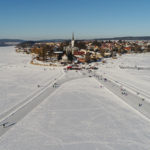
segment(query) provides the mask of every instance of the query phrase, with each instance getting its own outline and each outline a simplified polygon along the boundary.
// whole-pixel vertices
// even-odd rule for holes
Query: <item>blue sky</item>
[[[70,38],[72,33],[75,32],[75,36],[79,39],[84,38],[96,38],[107,37],[130,36],[150,36],[150,0],[0,0],[0,38],[10,38],[14,39],[17,38],[30,40],[47,39]]]

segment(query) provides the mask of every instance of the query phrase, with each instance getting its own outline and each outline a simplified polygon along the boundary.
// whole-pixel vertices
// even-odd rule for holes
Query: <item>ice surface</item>
[[[15,52],[15,48],[13,47],[0,47],[0,113],[7,111],[10,108],[19,103],[25,99],[30,95],[31,95],[37,91],[38,89],[37,85],[41,85],[40,89],[61,73],[61,69],[44,67],[31,65],[30,63],[31,59],[31,56],[29,55],[18,53]]]
[[[0,150],[25,150],[29,149],[44,150],[121,150],[150,150],[150,121],[144,117],[104,87],[100,88],[100,83],[93,78],[78,79],[67,82],[62,85],[50,96],[23,119],[14,126],[5,134],[0,138]],[[6,50],[5,59],[1,55],[0,68],[1,73],[0,76],[0,90],[4,91],[0,98],[3,108],[1,105],[1,111],[9,108],[20,101],[20,98],[24,98],[29,94],[37,90],[37,84],[44,84],[49,80],[54,78],[54,76],[60,72],[59,69],[51,70],[47,68],[44,72],[45,67],[33,66],[29,64],[30,59],[29,56],[15,53],[13,47],[9,48],[1,48],[0,52]],[[125,55],[116,60],[109,59],[105,65],[99,64],[100,69],[97,72],[120,82],[122,81],[130,86],[135,86],[136,88],[144,90],[145,94],[149,94],[150,87],[149,83],[150,79],[148,70],[123,70],[119,68],[119,65],[132,66],[136,65],[149,67],[150,54],[133,54],[131,55]],[[69,71],[66,77],[71,77],[78,76],[79,72]],[[5,96],[5,101],[1,98]]]
[[[150,68],[150,53],[143,53],[141,54],[131,54],[123,55],[117,59],[116,60],[111,58],[110,59],[106,59],[107,63],[103,65],[102,63],[101,65],[100,63],[98,72],[115,81],[117,81],[123,85],[135,91],[137,91],[148,97],[150,100],[150,70],[146,70],[130,69],[120,69],[119,65],[124,66],[128,66],[132,67],[136,66],[139,67]]]
[[[5,135],[1,137],[0,144],[0,149],[23,150],[30,149],[47,150],[51,149],[52,150],[95,150],[99,149],[112,150],[136,150],[150,150],[149,138],[150,140],[150,122],[140,115],[116,96],[104,88],[100,88],[98,83],[95,79],[91,78],[85,78],[71,81],[66,83],[59,88],[53,95],[49,97],[40,105],[21,121],[15,126],[8,131]],[[76,73],[73,71],[72,76]]]

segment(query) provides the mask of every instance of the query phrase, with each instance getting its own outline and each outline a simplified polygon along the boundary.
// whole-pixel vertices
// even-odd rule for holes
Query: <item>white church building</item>
[[[72,33],[72,39],[70,45],[69,45],[65,47],[64,48],[65,53],[66,51],[66,55],[68,53],[72,53],[73,55],[74,51],[76,51],[80,49],[77,47],[75,47],[75,44],[74,33]]]

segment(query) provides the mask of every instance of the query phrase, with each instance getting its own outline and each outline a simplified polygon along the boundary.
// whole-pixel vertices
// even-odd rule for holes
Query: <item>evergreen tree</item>
[[[90,53],[88,51],[85,56],[85,62],[90,63],[91,61]]]

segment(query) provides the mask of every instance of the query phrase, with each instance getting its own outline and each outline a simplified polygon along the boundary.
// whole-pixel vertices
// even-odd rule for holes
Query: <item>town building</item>
[[[74,54],[74,52],[79,50],[79,48],[77,47],[75,47],[75,42],[74,33],[72,33],[72,38],[71,42],[68,46],[64,47],[64,50],[66,54],[70,53]]]

